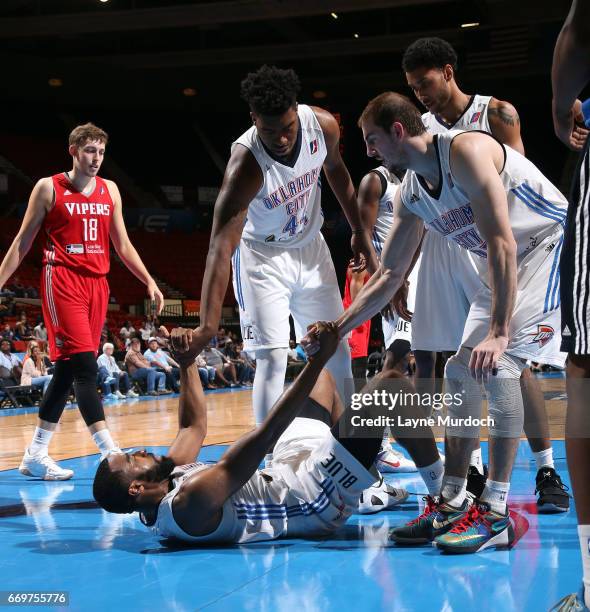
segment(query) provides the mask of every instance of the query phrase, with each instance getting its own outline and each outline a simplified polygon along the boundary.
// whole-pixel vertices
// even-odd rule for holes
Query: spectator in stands
[[[201,378],[203,389],[207,390],[212,389],[217,389],[217,385],[215,384],[216,372],[215,368],[211,366],[208,366],[204,358],[200,354],[196,358],[196,362],[198,367],[200,379]]]
[[[289,340],[289,349],[287,353],[288,362],[299,362],[303,361],[300,356],[300,355],[296,349],[297,343],[293,340]]]
[[[34,338],[43,342],[47,342],[48,337],[46,328],[43,320],[39,317],[37,324],[33,330],[33,336]]]
[[[174,359],[159,347],[157,338],[152,336],[148,338],[148,349],[144,352],[144,356],[149,363],[151,367],[165,374],[167,387],[175,392],[179,392],[180,366]]]
[[[125,344],[125,347],[127,347],[131,338],[135,333],[135,329],[127,319],[124,323],[119,333],[120,338],[122,339]]]
[[[17,297],[24,298],[25,296],[25,288],[20,281],[19,277],[15,276],[12,284],[9,288],[13,294]]]
[[[9,384],[19,385],[20,383],[22,372],[22,364],[17,355],[11,352],[12,344],[10,340],[2,339],[0,342],[0,376],[3,380],[12,379]]]
[[[215,368],[217,376],[223,385],[227,387],[234,387],[238,386],[236,375],[235,367],[226,356],[213,346],[209,345],[201,353],[202,358],[204,359],[207,365]]]
[[[5,317],[13,317],[15,314],[15,303],[13,297],[10,295],[6,297],[3,297],[0,303],[0,321],[3,321]]]
[[[165,389],[165,374],[150,367],[150,364],[141,352],[141,342],[139,338],[133,338],[130,342],[130,346],[125,358],[125,363],[128,373],[132,380],[146,382],[148,395],[153,395],[153,396],[166,394],[171,392]]]
[[[225,346],[226,343],[229,339],[226,333],[226,329],[220,326],[217,333],[214,338],[214,342],[213,346],[221,351]]]
[[[31,326],[28,321],[26,313],[22,311],[20,316],[20,320],[16,324],[15,330],[16,332],[16,339],[25,341],[33,339],[33,330]]]
[[[138,394],[133,391],[130,387],[129,377],[127,372],[121,371],[113,355],[114,351],[114,344],[107,342],[103,344],[102,353],[97,359],[99,382],[102,388],[103,395],[103,399],[107,399],[116,398],[121,399],[138,397]]]
[[[142,340],[145,344],[149,344],[149,338],[155,336],[156,330],[152,322],[148,316],[144,321],[142,326],[139,331]]]
[[[25,288],[25,296],[26,298],[37,299],[39,298],[39,293],[37,289],[33,286],[30,286]]]
[[[29,357],[24,361],[21,379],[21,385],[25,386],[29,385],[41,389],[44,395],[53,376],[52,374],[48,374],[45,362],[39,346],[33,345],[29,345],[27,352]]]
[[[286,379],[293,380],[305,366],[305,359],[303,359],[301,353],[297,349],[297,343],[293,340],[289,340],[289,349],[287,353],[287,364]]]
[[[5,339],[11,342],[15,339],[15,334],[11,327],[9,323],[4,323],[4,327],[0,333],[0,337],[1,339]]]
[[[255,370],[241,358],[241,357],[233,341],[227,341],[223,352],[235,367],[237,379],[238,383],[243,386],[252,386]]]

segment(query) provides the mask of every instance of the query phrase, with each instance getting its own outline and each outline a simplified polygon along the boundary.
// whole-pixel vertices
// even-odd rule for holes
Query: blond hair
[[[79,126],[78,126],[73,129],[69,136],[69,145],[72,146],[82,147],[88,142],[96,141],[104,143],[106,145],[108,142],[108,134],[103,130],[90,122]]]

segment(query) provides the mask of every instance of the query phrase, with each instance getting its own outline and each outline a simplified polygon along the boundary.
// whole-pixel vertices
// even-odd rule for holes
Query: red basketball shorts
[[[109,289],[106,276],[84,276],[63,266],[44,266],[41,281],[42,307],[45,325],[47,327],[50,357],[53,361],[66,358],[76,353],[93,351],[96,355],[105,319],[109,295]]]

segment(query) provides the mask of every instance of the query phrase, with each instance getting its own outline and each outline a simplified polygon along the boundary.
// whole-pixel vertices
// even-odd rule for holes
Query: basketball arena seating
[[[186,298],[199,299],[210,237],[208,232],[201,231],[189,234],[177,232],[148,232],[144,230],[130,230],[129,235],[149,271],[157,278],[178,291]],[[110,272],[108,277],[111,293],[121,310],[109,310],[107,314],[108,328],[117,335],[124,320],[130,320],[136,329],[140,328],[142,317],[128,314],[130,306],[142,305],[146,295],[144,285],[129,272],[113,251]],[[40,288],[41,262],[43,243],[43,235],[39,234],[30,251],[13,277],[8,281],[7,286],[14,282],[16,276],[24,286]],[[2,221],[0,236],[0,260],[4,256],[20,226],[21,219],[6,216]],[[41,306],[17,303],[17,319],[23,309],[33,324],[41,313]],[[230,282],[224,300],[224,305],[230,306],[235,304],[232,286]],[[16,318],[6,318],[6,322],[14,325]],[[22,346],[15,350],[26,350]]]

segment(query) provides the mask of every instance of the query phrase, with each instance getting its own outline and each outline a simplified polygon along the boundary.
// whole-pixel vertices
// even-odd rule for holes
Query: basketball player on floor
[[[381,443],[382,431],[376,431],[374,437],[361,437],[350,423],[350,410],[344,413],[345,424],[335,422],[343,409],[333,378],[324,367],[340,344],[335,324],[320,324],[318,334],[319,349],[258,427],[237,440],[214,466],[194,462],[206,434],[206,404],[194,358],[201,343],[191,341],[192,330],[173,329],[173,346],[185,352],[174,351],[181,368],[181,394],[179,400],[179,431],[166,457],[159,457],[143,450],[130,454],[111,454],[101,462],[94,480],[93,494],[100,506],[109,512],[122,513],[140,512],[142,520],[156,535],[196,543],[244,543],[288,537],[315,537],[331,533],[344,524],[376,478],[373,464]],[[399,373],[378,374],[362,392],[391,388]],[[405,500],[408,494],[389,487],[390,506]],[[274,448],[273,467],[257,470],[269,448]],[[362,417],[377,416],[364,407],[354,413]],[[398,380],[399,389],[410,390],[410,386],[403,378]]]
[[[255,423],[260,424],[281,393],[284,385],[289,337],[289,312],[294,317],[296,337],[301,337],[312,321],[336,318],[343,309],[335,272],[329,251],[320,230],[323,218],[321,210],[321,168],[347,216],[353,233],[352,246],[356,261],[363,254],[371,269],[376,269],[375,255],[360,222],[353,185],[339,150],[340,129],[333,116],[323,109],[296,103],[300,80],[293,71],[264,66],[241,82],[242,96],[249,105],[253,126],[235,141],[216,204],[211,239],[201,294],[201,322],[195,337],[212,337],[217,329],[232,262],[235,295],[239,305],[242,336],[245,350],[255,353],[257,364],[253,390]],[[349,345],[343,341],[328,365],[343,399],[347,401],[353,389]]]
[[[342,335],[382,308],[399,288],[422,237],[424,224],[471,250],[483,284],[471,305],[459,350],[447,363],[445,374],[448,393],[459,393],[462,398],[447,407],[453,421],[446,430],[446,465],[439,498],[429,497],[425,512],[415,520],[391,532],[394,541],[411,545],[435,540],[438,547],[447,552],[474,552],[493,546],[511,545],[514,536],[506,503],[513,464],[523,426],[523,408],[519,380],[528,358],[561,366],[558,281],[554,273],[563,239],[563,222],[568,202],[529,160],[485,133],[452,131],[434,135],[427,132],[417,109],[408,98],[388,91],[369,102],[359,119],[369,156],[381,159],[387,167],[408,170],[394,201],[394,220],[382,254],[380,267],[337,323]],[[465,417],[481,418],[482,381],[488,392],[490,424],[490,473],[481,496],[471,506],[466,494],[467,476],[471,452],[480,428]],[[313,354],[313,329],[301,342]],[[538,330],[551,328],[556,332],[540,335]],[[536,236],[536,246],[531,248],[530,236]]]
[[[31,444],[26,450],[19,469],[22,474],[49,480],[65,480],[72,477],[74,471],[60,467],[48,456],[48,446],[63,411],[73,382],[80,412],[102,456],[117,448],[106,425],[104,411],[98,394],[96,353],[106,315],[109,292],[106,276],[109,270],[109,235],[121,260],[134,275],[146,285],[149,297],[157,302],[158,311],[162,308],[163,297],[130,241],[123,220],[121,196],[115,183],[98,177],[108,139],[107,133],[90,123],[75,127],[69,137],[69,152],[73,160],[73,170],[41,179],[34,188],[20,229],[0,266],[0,289],[16,270],[29,250],[40,228],[46,237],[41,282],[42,309],[48,336],[50,357],[55,363],[54,375],[40,406],[38,423]]]
[[[429,111],[422,115],[423,123],[431,134],[445,133],[451,130],[480,130],[490,133],[501,142],[524,155],[519,116],[511,104],[489,96],[469,95],[461,91],[455,79],[457,68],[457,54],[449,43],[439,38],[420,38],[407,48],[402,59],[402,66],[408,84],[419,101]],[[422,381],[432,376],[436,351],[451,354],[457,350],[471,303],[480,286],[476,267],[469,252],[436,232],[428,231],[422,245],[422,260],[429,262],[418,276],[418,281],[412,340],[417,366],[417,379]],[[569,508],[569,497],[555,468],[543,393],[538,380],[527,367],[522,371],[521,380],[525,419],[524,427],[536,464],[537,471],[535,493],[538,493],[537,505],[539,512],[566,512]],[[479,444],[472,455],[470,472],[474,483],[484,482],[474,473],[485,474]],[[532,199],[526,192],[523,196]]]
[[[568,408],[566,426],[566,446],[568,465],[571,476],[578,522],[578,532],[583,565],[583,585],[578,599],[575,594],[564,599],[558,609],[564,612],[590,608],[590,419],[588,411],[588,380],[590,376],[590,311],[587,300],[590,288],[588,251],[590,196],[590,162],[588,130],[590,126],[590,102],[586,101],[582,115],[580,102],[576,99],[590,80],[590,3],[578,0],[574,0],[556,44],[552,71],[553,93],[553,117],[555,132],[565,145],[581,154],[571,192],[561,261],[562,349],[568,353],[567,382]]]

